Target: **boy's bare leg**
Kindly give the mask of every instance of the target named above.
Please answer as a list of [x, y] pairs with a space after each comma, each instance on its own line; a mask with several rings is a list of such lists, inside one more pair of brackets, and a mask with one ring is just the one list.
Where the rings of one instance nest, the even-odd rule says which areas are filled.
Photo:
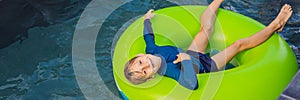
[[201, 27], [200, 31], [194, 38], [191, 44], [188, 49], [188, 50], [192, 50], [198, 52], [205, 53], [208, 43], [210, 36], [214, 29], [213, 30], [215, 20], [216, 18], [216, 14], [218, 10], [219, 7], [224, 0], [214, 0], [203, 13], [201, 16]]
[[292, 14], [292, 9], [290, 5], [285, 4], [282, 8], [276, 19], [265, 28], [262, 30], [251, 36], [250, 37], [238, 40], [234, 43], [219, 53], [213, 56], [212, 58], [215, 62], [216, 63], [219, 70], [223, 68], [236, 54], [242, 51], [247, 49], [252, 48], [259, 45], [265, 41], [276, 31], [281, 31], [288, 20]]

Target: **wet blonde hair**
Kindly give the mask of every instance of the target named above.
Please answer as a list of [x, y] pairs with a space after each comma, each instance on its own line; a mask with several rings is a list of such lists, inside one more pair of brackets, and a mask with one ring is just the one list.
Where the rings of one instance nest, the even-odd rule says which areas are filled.
[[136, 59], [137, 58], [139, 57], [135, 57], [131, 59], [125, 64], [124, 73], [127, 80], [134, 84], [140, 84], [145, 82], [150, 78], [152, 77], [146, 77], [146, 76], [142, 74], [142, 72], [135, 71], [131, 71], [130, 68], [133, 64]]

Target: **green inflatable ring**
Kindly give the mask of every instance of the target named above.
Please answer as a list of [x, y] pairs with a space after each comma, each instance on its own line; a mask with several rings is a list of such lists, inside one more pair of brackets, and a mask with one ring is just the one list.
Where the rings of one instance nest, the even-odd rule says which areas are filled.
[[[223, 71], [201, 74], [197, 74], [199, 86], [198, 90], [189, 90], [185, 88], [172, 79], [167, 77], [156, 75], [156, 78], [152, 80], [139, 85], [134, 85], [128, 82], [125, 77], [123, 72], [125, 63], [131, 58], [140, 53], [145, 53], [145, 44], [143, 38], [143, 19], [141, 17], [129, 26], [119, 39], [114, 50], [113, 61], [113, 69], [115, 81], [122, 95], [126, 99], [176, 99], [180, 100], [189, 99], [213, 99], [232, 100], [239, 99], [260, 100], [276, 99], [286, 87], [298, 69], [296, 58], [286, 42], [277, 34], [275, 34], [263, 44], [257, 47], [242, 52], [235, 56], [235, 61], [239, 65], [235, 68]], [[180, 47], [186, 50], [193, 38], [199, 30], [200, 24], [199, 20], [200, 16], [206, 7], [200, 6], [176, 6], [155, 11], [156, 15], [151, 21], [156, 38], [154, 39], [158, 45], [171, 45]], [[210, 40], [208, 53], [214, 50], [222, 50], [227, 46], [239, 39], [247, 37], [257, 32], [265, 27], [265, 26], [258, 22], [245, 16], [226, 10], [220, 9], [218, 12], [214, 32]]]

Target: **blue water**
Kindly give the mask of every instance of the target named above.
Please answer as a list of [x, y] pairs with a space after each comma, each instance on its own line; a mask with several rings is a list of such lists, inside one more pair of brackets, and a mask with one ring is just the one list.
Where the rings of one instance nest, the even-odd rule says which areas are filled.
[[[62, 22], [45, 27], [34, 27], [29, 30], [29, 37], [21, 44], [17, 42], [5, 48], [0, 50], [0, 99], [83, 99], [85, 98], [78, 85], [75, 76], [72, 64], [72, 42], [74, 32], [79, 16], [72, 19], [69, 19]], [[110, 7], [116, 2], [106, 2], [109, 4], [99, 4], [99, 6], [104, 6], [107, 8], [96, 11], [100, 14], [108, 9], [114, 10], [104, 21], [98, 35], [95, 50], [95, 54], [98, 70], [104, 84], [95, 87], [99, 88], [102, 95], [97, 99], [118, 99], [120, 96], [114, 82], [112, 73], [111, 52], [111, 46], [116, 34], [130, 24], [129, 20], [141, 15], [151, 8], [158, 9], [177, 5], [176, 3], [163, 0], [134, 0], [124, 4], [116, 9]], [[294, 9], [294, 13], [290, 20], [283, 31], [279, 33], [290, 45], [298, 59], [298, 63], [300, 63], [300, 9], [300, 1], [280, 0], [281, 1], [261, 0], [256, 1], [240, 0], [227, 0], [221, 7], [250, 17], [266, 25], [268, 25], [276, 16], [281, 7], [284, 3], [288, 3], [292, 5]], [[200, 4], [205, 5], [207, 1], [181, 1], [181, 3], [190, 4]], [[112, 93], [112, 95], [107, 95], [108, 91]], [[103, 86], [109, 89], [102, 89]]]

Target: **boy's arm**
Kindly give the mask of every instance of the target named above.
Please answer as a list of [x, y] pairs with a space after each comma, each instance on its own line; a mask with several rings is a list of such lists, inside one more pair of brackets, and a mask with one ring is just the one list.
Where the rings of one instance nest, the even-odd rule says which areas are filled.
[[145, 19], [144, 22], [144, 33], [143, 31], [144, 35], [150, 34], [151, 35], [153, 35], [152, 25], [151, 24], [150, 19]]
[[147, 47], [148, 46], [154, 45], [154, 36], [151, 24], [150, 19], [146, 19], [145, 21], [144, 19], [144, 30], [143, 35], [144, 33], [144, 39], [146, 43]]
[[146, 45], [147, 50], [149, 53], [154, 50], [153, 49], [156, 45], [155, 46], [154, 36], [151, 24], [150, 19], [145, 19], [144, 22], [144, 28], [143, 35], [144, 33], [144, 38]]
[[194, 90], [196, 90], [198, 87], [198, 82], [195, 71], [194, 71], [191, 60], [183, 60], [181, 63], [183, 67], [181, 71], [181, 74], [180, 74], [178, 82], [182, 85], [189, 89]]
[[143, 30], [144, 39], [146, 43], [146, 49], [147, 53], [149, 53], [153, 52], [153, 48], [157, 45], [155, 45], [154, 36], [150, 20], [151, 19], [156, 15], [153, 13], [151, 13], [155, 10], [151, 9], [145, 14], [144, 19], [144, 32]]
[[190, 60], [185, 60], [180, 63], [185, 67], [180, 69], [177, 65], [170, 63], [167, 64], [168, 68], [167, 66], [166, 73], [164, 75], [171, 78], [175, 80], [181, 85], [189, 89], [194, 90], [198, 88], [198, 83], [196, 75], [193, 69], [193, 65], [192, 67]]
[[174, 61], [174, 63], [178, 63], [179, 62], [175, 62], [179, 59], [183, 67], [181, 68], [181, 72], [179, 77], [178, 82], [185, 87], [189, 89], [194, 90], [198, 88], [198, 82], [195, 71], [194, 70], [191, 59], [189, 55], [184, 53], [180, 53], [178, 56], [178, 59]]

